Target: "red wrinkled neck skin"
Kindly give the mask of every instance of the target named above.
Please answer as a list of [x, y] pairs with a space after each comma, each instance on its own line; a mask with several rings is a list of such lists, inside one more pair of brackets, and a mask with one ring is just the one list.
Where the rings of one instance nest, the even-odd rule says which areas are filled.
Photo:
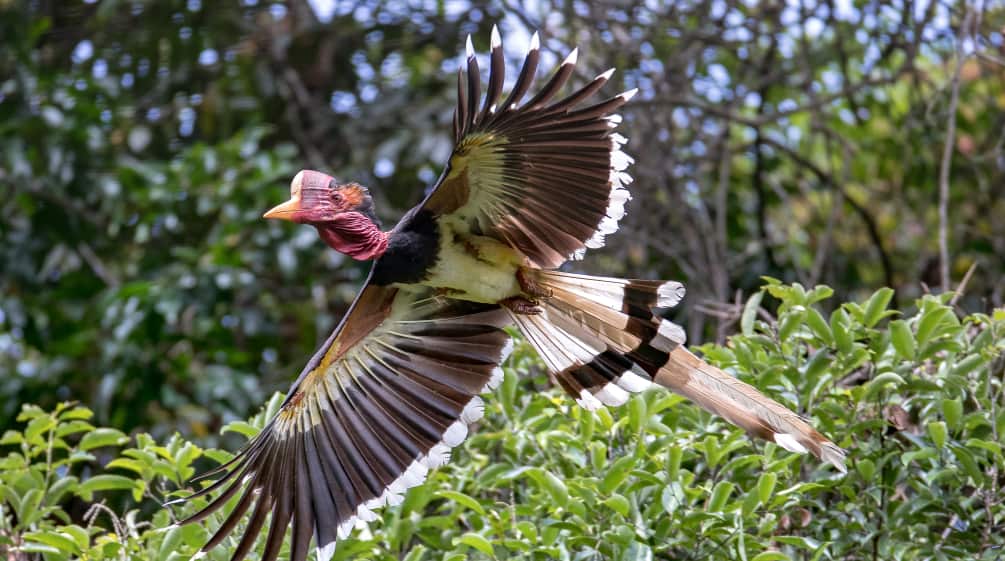
[[333, 221], [315, 224], [323, 241], [332, 248], [357, 260], [363, 261], [377, 258], [385, 252], [388, 244], [388, 234], [382, 231], [366, 216], [357, 212], [345, 212], [337, 215]]

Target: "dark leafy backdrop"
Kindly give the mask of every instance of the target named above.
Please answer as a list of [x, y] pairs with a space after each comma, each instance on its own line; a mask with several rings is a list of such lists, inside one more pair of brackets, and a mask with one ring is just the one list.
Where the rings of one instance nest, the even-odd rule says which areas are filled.
[[[952, 303], [956, 312], [990, 312], [1005, 299], [1005, 38], [1005, 11], [999, 3], [822, 1], [776, 2], [376, 2], [287, 2], [131, 1], [69, 2], [0, 0], [0, 430], [13, 427], [22, 405], [78, 400], [94, 410], [94, 423], [165, 438], [176, 431], [205, 445], [218, 444], [222, 424], [249, 416], [276, 390], [286, 386], [353, 297], [367, 269], [322, 247], [310, 229], [261, 221], [261, 212], [285, 198], [289, 178], [302, 166], [320, 169], [370, 185], [386, 225], [419, 199], [447, 156], [455, 72], [466, 34], [485, 52], [491, 26], [499, 22], [510, 61], [515, 63], [536, 28], [552, 61], [579, 45], [582, 81], [612, 66], [619, 68], [609, 93], [639, 86], [640, 94], [624, 112], [635, 181], [630, 212], [620, 233], [576, 269], [588, 272], [681, 279], [690, 291], [679, 317], [694, 342], [723, 340], [740, 329], [744, 305], [769, 276], [805, 286], [830, 285], [836, 296], [818, 303], [826, 313], [845, 300], [864, 300], [882, 285], [894, 288], [891, 304], [911, 313], [921, 295], [965, 286]], [[845, 386], [865, 384], [878, 372], [849, 367]], [[772, 325], [778, 301], [765, 298], [759, 318]], [[987, 412], [964, 394], [946, 396]], [[880, 407], [867, 422], [884, 423]]]

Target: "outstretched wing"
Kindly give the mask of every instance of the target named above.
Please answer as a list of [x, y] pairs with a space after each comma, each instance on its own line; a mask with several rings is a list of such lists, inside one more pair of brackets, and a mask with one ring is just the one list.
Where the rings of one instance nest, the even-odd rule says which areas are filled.
[[563, 99], [552, 101], [573, 73], [578, 51], [572, 51], [548, 82], [528, 101], [520, 103], [532, 86], [539, 59], [539, 42], [536, 32], [518, 79], [508, 97], [500, 103], [505, 69], [501, 43], [497, 29], [493, 28], [490, 61], [490, 74], [486, 95], [481, 99], [479, 67], [469, 37], [467, 47], [467, 76], [458, 73], [458, 102], [454, 118], [455, 147], [444, 172], [422, 206], [437, 215], [454, 221], [459, 230], [492, 236], [522, 252], [536, 267], [554, 268], [571, 258], [580, 258], [586, 248], [602, 247], [605, 235], [616, 231], [629, 195], [624, 187], [632, 181], [625, 170], [633, 160], [620, 149], [627, 139], [612, 131], [622, 120], [614, 112], [636, 93], [632, 90], [586, 107], [580, 107], [600, 90], [613, 73], [613, 68]]
[[450, 449], [467, 437], [468, 425], [481, 417], [483, 404], [477, 394], [496, 385], [503, 375], [498, 366], [508, 351], [510, 339], [501, 328], [510, 322], [506, 313], [498, 307], [368, 284], [334, 333], [316, 353], [292, 387], [278, 414], [235, 458], [217, 470], [224, 475], [193, 497], [219, 492], [205, 508], [180, 523], [199, 522], [241, 492], [237, 505], [202, 550], [207, 552], [232, 533], [247, 512], [252, 512], [231, 560], [242, 560], [253, 547], [269, 513], [272, 517], [262, 560], [275, 560], [292, 521], [292, 561], [304, 561], [313, 534], [321, 561], [331, 558], [337, 538], [345, 537], [357, 521], [375, 520], [374, 508], [401, 503], [405, 490], [423, 482], [428, 470], [449, 461]]

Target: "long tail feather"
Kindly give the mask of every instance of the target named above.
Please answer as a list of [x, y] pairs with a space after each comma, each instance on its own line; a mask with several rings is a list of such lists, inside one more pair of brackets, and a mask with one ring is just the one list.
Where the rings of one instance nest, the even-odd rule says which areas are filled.
[[844, 451], [811, 427], [798, 415], [756, 389], [706, 362], [684, 348], [684, 332], [678, 325], [653, 315], [652, 308], [675, 306], [684, 295], [683, 285], [672, 281], [647, 281], [588, 276], [541, 270], [528, 270], [529, 279], [553, 296], [542, 301], [543, 313], [538, 316], [514, 315], [514, 320], [543, 358], [559, 384], [585, 408], [595, 409], [604, 405], [620, 405], [627, 400], [628, 392], [640, 391], [655, 383], [688, 398], [701, 407], [722, 417], [753, 435], [776, 443], [787, 450], [800, 453], [808, 452], [845, 472]]

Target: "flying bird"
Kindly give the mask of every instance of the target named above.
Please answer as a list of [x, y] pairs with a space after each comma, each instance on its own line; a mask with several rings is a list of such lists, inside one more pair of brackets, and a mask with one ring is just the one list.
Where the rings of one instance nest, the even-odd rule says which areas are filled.
[[370, 276], [344, 318], [303, 369], [275, 417], [241, 452], [214, 472], [220, 479], [191, 496], [216, 494], [206, 507], [180, 523], [200, 521], [238, 496], [235, 506], [201, 551], [205, 552], [222, 542], [251, 513], [232, 559], [244, 559], [272, 514], [262, 560], [275, 560], [288, 528], [292, 527], [291, 560], [305, 560], [313, 536], [320, 560], [327, 561], [358, 521], [374, 521], [376, 508], [399, 504], [407, 490], [423, 481], [429, 470], [443, 464], [484, 411], [479, 394], [495, 387], [503, 377], [500, 367], [513, 344], [503, 328], [514, 324], [542, 358], [553, 380], [587, 410], [624, 404], [631, 394], [656, 385], [666, 387], [755, 435], [794, 452], [808, 452], [844, 471], [844, 452], [790, 410], [686, 350], [683, 329], [653, 312], [679, 303], [685, 291], [679, 282], [596, 277], [557, 271], [564, 262], [581, 258], [587, 249], [601, 247], [625, 213], [632, 160], [621, 148], [628, 140], [614, 131], [622, 120], [615, 112], [635, 94], [634, 89], [600, 101], [591, 101], [611, 77], [612, 68], [563, 98], [555, 99], [573, 73], [578, 54], [575, 49], [528, 100], [541, 55], [536, 33], [512, 90], [503, 98], [504, 58], [498, 30], [492, 28], [489, 81], [483, 96], [477, 60], [469, 36], [465, 69], [459, 70], [453, 123], [454, 149], [435, 187], [389, 231], [381, 230], [367, 187], [309, 170], [300, 171], [291, 182], [291, 198], [263, 215], [314, 226], [327, 245], [357, 260], [373, 260]]

